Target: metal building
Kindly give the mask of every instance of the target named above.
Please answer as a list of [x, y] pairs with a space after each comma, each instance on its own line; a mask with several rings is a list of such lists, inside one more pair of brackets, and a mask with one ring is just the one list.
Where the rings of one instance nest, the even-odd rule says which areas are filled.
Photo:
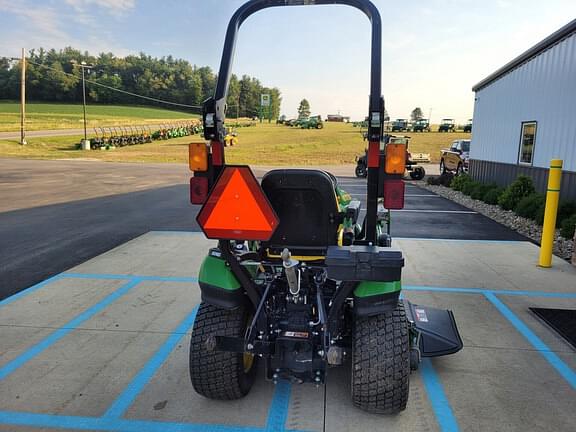
[[495, 182], [505, 186], [523, 173], [532, 177], [539, 192], [546, 189], [548, 167], [551, 159], [564, 159], [564, 171], [562, 182], [562, 198], [576, 199], [576, 21], [575, 19], [474, 86], [475, 97], [474, 120], [470, 157], [470, 172], [472, 177], [483, 182]]

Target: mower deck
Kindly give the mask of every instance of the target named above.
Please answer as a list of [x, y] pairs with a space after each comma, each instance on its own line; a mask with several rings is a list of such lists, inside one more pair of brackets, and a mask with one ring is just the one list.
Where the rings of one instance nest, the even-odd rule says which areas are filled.
[[555, 260], [553, 269], [541, 270], [534, 265], [539, 249], [528, 242], [500, 242], [396, 239], [395, 243], [409, 259], [403, 275], [405, 300], [432, 307], [453, 310], [465, 348], [455, 355], [422, 361], [419, 370], [412, 373], [408, 409], [396, 417], [370, 415], [350, 405], [349, 367], [329, 369], [324, 417], [324, 387], [267, 382], [261, 371], [253, 389], [245, 399], [223, 403], [202, 398], [191, 389], [188, 371], [189, 334], [200, 292], [194, 280], [205, 251], [213, 244], [199, 233], [151, 232], [0, 304], [0, 372], [0, 431], [72, 430], [135, 431], [149, 430], [220, 431], [322, 431], [324, 426], [330, 431], [375, 430], [425, 431], [484, 430], [570, 430], [576, 419], [572, 408], [576, 392], [576, 355], [571, 347], [533, 316], [528, 307], [576, 308], [576, 271], [562, 260]]

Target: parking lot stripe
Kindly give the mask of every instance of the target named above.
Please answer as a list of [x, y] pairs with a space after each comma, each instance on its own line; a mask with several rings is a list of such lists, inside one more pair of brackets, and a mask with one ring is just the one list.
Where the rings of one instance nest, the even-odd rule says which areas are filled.
[[122, 419], [55, 415], [49, 414], [26, 413], [11, 411], [0, 411], [0, 424], [63, 429], [108, 431], [113, 432], [168, 432], [265, 432], [264, 429], [249, 426], [221, 425], [185, 423], [145, 420], [128, 420]]
[[190, 331], [193, 325], [198, 309], [197, 305], [192, 311], [179, 325], [171, 334], [164, 343], [145, 365], [136, 375], [121, 394], [112, 404], [103, 417], [120, 418], [133, 402], [173, 351], [175, 347]]
[[155, 281], [178, 282], [197, 282], [197, 277], [186, 277], [164, 276], [155, 276], [135, 275], [113, 274], [100, 274], [78, 273], [62, 273], [59, 277], [66, 278], [93, 279], [114, 280], [129, 280], [135, 278], [139, 279], [142, 281]]
[[534, 333], [529, 328], [520, 318], [516, 315], [493, 293], [489, 292], [490, 293], [485, 293], [485, 297], [492, 303], [501, 314], [505, 316], [508, 320], [528, 341], [557, 371], [572, 387], [576, 391], [576, 373], [565, 363]]
[[407, 212], [428, 213], [436, 213], [457, 214], [477, 214], [479, 213], [474, 211], [454, 210], [441, 210], [419, 209], [402, 209], [400, 210], [390, 210], [393, 212]]
[[7, 305], [18, 299], [22, 298], [32, 293], [45, 286], [62, 278], [61, 274], [49, 278], [41, 282], [19, 292], [13, 295], [8, 297], [0, 302], [0, 307]]
[[471, 243], [489, 243], [500, 244], [498, 243], [507, 244], [515, 244], [513, 243], [523, 244], [528, 242], [523, 240], [494, 240], [472, 239], [457, 239], [435, 238], [408, 237], [394, 237], [393, 240], [404, 240], [425, 241], [448, 242]]
[[421, 364], [421, 369], [422, 376], [426, 390], [429, 396], [430, 403], [435, 415], [435, 416], [441, 432], [455, 432], [459, 431], [458, 423], [453, 413], [449, 402], [447, 398], [440, 380], [432, 365], [432, 361], [428, 358], [423, 358]]
[[490, 294], [516, 296], [537, 297], [560, 298], [576, 298], [576, 293], [562, 293], [537, 291], [515, 290], [492, 290], [480, 288], [469, 288], [447, 287], [417, 286], [406, 285], [401, 288], [408, 291], [437, 292], [459, 293], [472, 294], [482, 294], [480, 295]]
[[130, 281], [123, 285], [115, 291], [68, 322], [59, 329], [54, 331], [48, 336], [5, 365], [0, 370], [0, 380], [5, 378], [17, 369], [68, 334], [80, 325], [108, 306], [116, 300], [128, 292], [142, 281], [138, 278], [132, 278]]
[[280, 432], [285, 430], [285, 423], [287, 418], [289, 407], [291, 391], [291, 384], [287, 381], [283, 380], [279, 380], [275, 387], [275, 391], [269, 411], [265, 432]]

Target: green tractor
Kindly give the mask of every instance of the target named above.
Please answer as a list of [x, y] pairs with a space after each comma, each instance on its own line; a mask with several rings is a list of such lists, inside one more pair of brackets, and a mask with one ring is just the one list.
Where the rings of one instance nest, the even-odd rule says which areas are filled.
[[455, 120], [453, 119], [442, 119], [440, 124], [439, 127], [438, 132], [454, 132], [456, 131], [456, 127]]
[[429, 132], [431, 131], [429, 121], [428, 119], [418, 119], [413, 123], [412, 127], [412, 131], [415, 132]]
[[[281, 380], [319, 385], [328, 381], [332, 367], [350, 367], [352, 401], [358, 407], [373, 413], [394, 414], [405, 409], [408, 400], [410, 372], [417, 369], [421, 358], [450, 354], [463, 348], [452, 312], [414, 304], [401, 298], [401, 275], [405, 259], [401, 251], [391, 247], [390, 210], [403, 208], [406, 143], [383, 141], [384, 100], [381, 95], [381, 20], [377, 8], [368, 0], [252, 0], [239, 8], [229, 23], [215, 94], [203, 106], [204, 135], [207, 142], [190, 144], [190, 165], [195, 173], [189, 185], [192, 204], [202, 204], [196, 220], [206, 236], [219, 242], [210, 249], [201, 266], [198, 277], [202, 300], [195, 319], [190, 346], [189, 368], [193, 389], [202, 396], [217, 400], [232, 400], [246, 396], [257, 378], [257, 363], [263, 363], [264, 376], [275, 384]], [[248, 166], [226, 165], [224, 144], [226, 100], [237, 33], [242, 22], [255, 12], [270, 6], [341, 4], [356, 7], [365, 13], [372, 23], [371, 72], [368, 125], [366, 216], [361, 220], [361, 202], [353, 199], [339, 186], [337, 178], [325, 171], [308, 169], [280, 169], [269, 171], [259, 182]]]

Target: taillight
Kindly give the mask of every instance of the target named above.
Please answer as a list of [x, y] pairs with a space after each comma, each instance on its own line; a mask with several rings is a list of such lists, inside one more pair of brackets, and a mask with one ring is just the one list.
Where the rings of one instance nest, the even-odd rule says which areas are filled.
[[189, 166], [192, 171], [197, 171], [204, 172], [208, 170], [208, 146], [204, 143], [190, 143], [189, 146]]
[[385, 165], [385, 172], [388, 174], [403, 174], [405, 170], [406, 156], [407, 149], [406, 148], [406, 144], [396, 144], [390, 143], [386, 145], [386, 151], [385, 156], [386, 160]]
[[190, 200], [192, 204], [203, 204], [206, 200], [208, 195], [209, 189], [208, 177], [192, 177], [190, 180]]
[[399, 179], [389, 179], [384, 182], [383, 192], [384, 194], [384, 207], [391, 210], [402, 209], [404, 206], [404, 202], [405, 186], [403, 180]]

